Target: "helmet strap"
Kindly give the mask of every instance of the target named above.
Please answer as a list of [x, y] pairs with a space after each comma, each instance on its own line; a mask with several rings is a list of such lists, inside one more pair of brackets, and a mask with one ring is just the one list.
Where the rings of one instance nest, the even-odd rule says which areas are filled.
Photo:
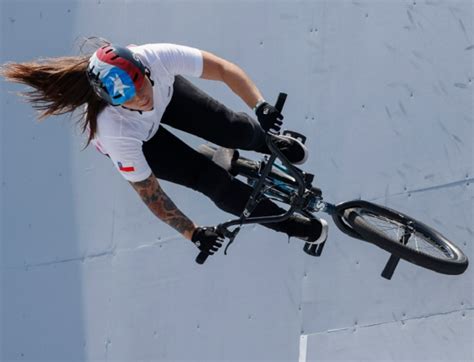
[[150, 81], [152, 85], [153, 86], [154, 86], [154, 82], [151, 78], [151, 72], [148, 67], [145, 67], [145, 74]]

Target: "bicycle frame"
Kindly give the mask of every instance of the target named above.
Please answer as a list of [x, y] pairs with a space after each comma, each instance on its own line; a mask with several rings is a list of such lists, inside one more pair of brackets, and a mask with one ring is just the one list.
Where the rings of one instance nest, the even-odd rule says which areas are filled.
[[[292, 164], [288, 160], [274, 144], [270, 134], [266, 134], [266, 143], [271, 152], [270, 158], [261, 172], [260, 177], [240, 217], [236, 219], [228, 221], [217, 226], [217, 230], [225, 236], [234, 239], [241, 225], [247, 224], [260, 223], [258, 224], [280, 222], [286, 220], [293, 214], [298, 211], [303, 211], [302, 208], [306, 203], [306, 199], [304, 194], [306, 190], [306, 185], [303, 174]], [[297, 183], [297, 191], [292, 195], [289, 209], [284, 214], [259, 217], [250, 217], [252, 212], [258, 204], [260, 198], [264, 197], [261, 191], [265, 184], [265, 180], [270, 173], [276, 159], [280, 160], [286, 168], [287, 173], [294, 177]], [[323, 202], [321, 197], [318, 201], [318, 206], [316, 211], [324, 211], [330, 213], [330, 210], [334, 209], [335, 205]], [[233, 231], [229, 231], [228, 228], [235, 225], [239, 225], [239, 228]]]
[[[305, 181], [303, 173], [292, 164], [274, 144], [272, 140], [272, 133], [267, 132], [265, 138], [266, 143], [271, 152], [270, 158], [263, 169], [251, 195], [240, 217], [220, 224], [216, 226], [216, 231], [221, 234], [229, 240], [224, 252], [226, 255], [228, 248], [233, 242], [239, 232], [242, 225], [249, 224], [260, 223], [258, 224], [281, 222], [287, 219], [297, 211], [308, 214], [302, 210], [306, 202], [305, 193], [307, 185]], [[259, 217], [249, 217], [262, 197], [265, 197], [261, 191], [265, 184], [265, 180], [271, 171], [276, 159], [279, 159], [286, 168], [287, 172], [294, 177], [297, 183], [297, 191], [292, 195], [288, 210], [284, 214]], [[323, 211], [333, 215], [337, 206], [323, 201], [321, 196], [317, 202], [317, 207], [313, 212]], [[281, 112], [287, 96], [285, 93], [280, 93], [277, 100], [275, 107]], [[205, 253], [201, 252], [196, 259], [196, 263], [203, 264], [209, 255]], [[321, 255], [323, 244], [315, 251], [313, 250], [314, 255]], [[237, 225], [239, 226], [233, 230], [229, 230], [229, 227]]]

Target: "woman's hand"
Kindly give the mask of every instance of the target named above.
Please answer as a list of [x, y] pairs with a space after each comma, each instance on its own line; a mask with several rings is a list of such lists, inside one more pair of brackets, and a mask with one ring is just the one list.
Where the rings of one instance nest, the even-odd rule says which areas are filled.
[[275, 133], [279, 132], [282, 124], [283, 116], [275, 107], [264, 101], [259, 103], [255, 110], [258, 120], [262, 127], [266, 131], [271, 131]]
[[216, 232], [216, 229], [213, 227], [197, 227], [192, 236], [191, 241], [203, 252], [212, 255], [219, 250], [223, 243], [223, 236]]

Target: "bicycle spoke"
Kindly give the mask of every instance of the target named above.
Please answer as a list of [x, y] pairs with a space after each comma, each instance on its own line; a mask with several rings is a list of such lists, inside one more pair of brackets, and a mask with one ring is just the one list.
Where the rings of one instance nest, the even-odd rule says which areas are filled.
[[403, 259], [417, 265], [440, 273], [454, 275], [462, 274], [468, 266], [468, 260], [464, 253], [449, 240], [431, 227], [403, 213], [384, 206], [375, 204], [362, 200], [354, 200], [336, 205], [337, 215], [332, 217], [339, 229], [350, 236], [367, 241], [390, 253], [391, 256], [382, 274], [386, 278], [391, 277], [399, 259]]
[[368, 223], [373, 227], [387, 236], [391, 240], [394, 242], [405, 244], [406, 246], [419, 252], [437, 257], [451, 257], [451, 252], [431, 239], [425, 236], [416, 230], [412, 229], [411, 225], [406, 225], [400, 222], [378, 215], [368, 212], [364, 210], [360, 210], [360, 214], [364, 219]]
[[417, 238], [415, 238], [415, 242], [416, 250], [419, 250], [418, 242]]
[[412, 235], [412, 234], [407, 226], [406, 226], [404, 230], [403, 236], [401, 237], [400, 242], [401, 244], [405, 245], [407, 244], [409, 240]]

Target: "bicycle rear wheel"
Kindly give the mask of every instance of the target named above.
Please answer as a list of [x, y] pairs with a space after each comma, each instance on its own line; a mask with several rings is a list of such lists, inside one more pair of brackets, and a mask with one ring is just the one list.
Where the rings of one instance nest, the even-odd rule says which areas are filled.
[[337, 205], [337, 212], [363, 239], [374, 244], [396, 256], [417, 265], [440, 273], [454, 275], [461, 274], [468, 268], [468, 259], [460, 249], [453, 243], [434, 229], [406, 215], [394, 210], [362, 200], [357, 200]]

